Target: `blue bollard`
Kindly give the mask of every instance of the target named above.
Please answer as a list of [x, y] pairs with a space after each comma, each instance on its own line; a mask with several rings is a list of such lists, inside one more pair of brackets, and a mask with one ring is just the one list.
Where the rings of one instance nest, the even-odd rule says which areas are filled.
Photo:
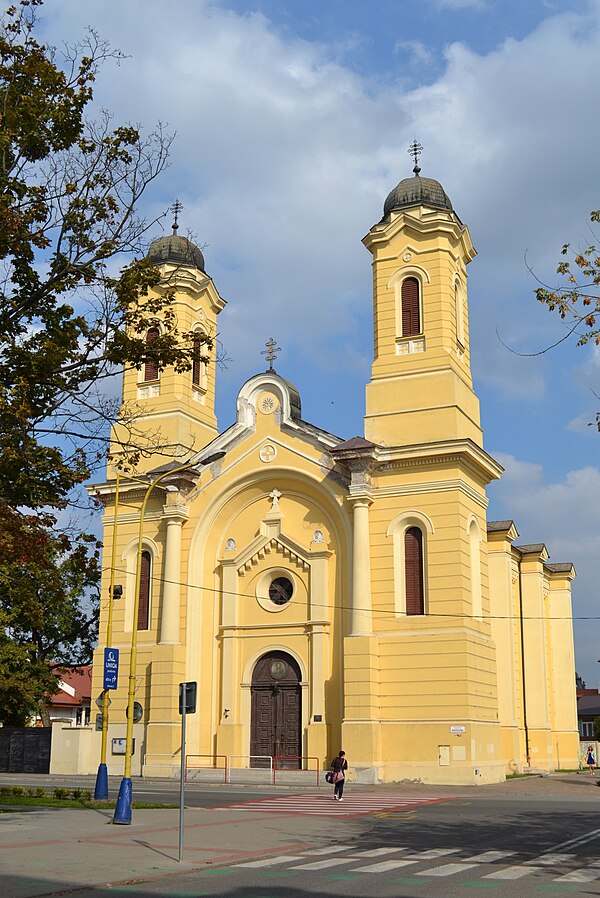
[[108, 782], [107, 765], [104, 763], [99, 764], [96, 780], [94, 795], [94, 799], [99, 800], [108, 799]]
[[132, 783], [131, 778], [124, 777], [121, 782], [114, 815], [113, 818], [113, 824], [131, 824], [132, 814], [131, 816], [132, 796]]

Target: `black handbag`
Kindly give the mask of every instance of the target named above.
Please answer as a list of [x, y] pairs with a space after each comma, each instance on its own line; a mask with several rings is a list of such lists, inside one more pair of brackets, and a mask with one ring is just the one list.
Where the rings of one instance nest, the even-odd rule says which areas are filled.
[[325, 775], [325, 779], [327, 783], [332, 784], [333, 784], [333, 773], [329, 770]]

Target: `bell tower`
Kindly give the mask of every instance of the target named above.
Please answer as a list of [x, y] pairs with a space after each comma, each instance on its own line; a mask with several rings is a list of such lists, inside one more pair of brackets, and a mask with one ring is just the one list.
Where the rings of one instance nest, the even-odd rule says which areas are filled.
[[[151, 297], [171, 292], [175, 298], [170, 308], [175, 314], [179, 334], [190, 334], [194, 352], [192, 369], [181, 373], [170, 366], [159, 372], [154, 362], [148, 362], [140, 369], [126, 368], [123, 381], [123, 407], [126, 419], [131, 413], [134, 431], [149, 445], [161, 447], [167, 456], [185, 455], [200, 449], [213, 439], [218, 433], [215, 411], [216, 348], [217, 316], [226, 304], [205, 269], [204, 256], [200, 249], [185, 237], [178, 235], [178, 215], [182, 208], [178, 200], [172, 208], [174, 213], [173, 234], [155, 239], [151, 244], [147, 256], [160, 271], [161, 281], [150, 293]], [[159, 315], [146, 334], [146, 340], [149, 344], [159, 335], [162, 324]], [[149, 460], [140, 459], [139, 470], [156, 466], [156, 455]], [[123, 424], [116, 423], [112, 433], [118, 439], [122, 434]]]
[[469, 438], [481, 447], [482, 441], [478, 400], [473, 390], [470, 363], [466, 265], [476, 256], [468, 228], [461, 222], [441, 184], [435, 180], [421, 177], [418, 159], [421, 148], [415, 141], [409, 150], [415, 157], [414, 176], [403, 180], [392, 190], [385, 201], [383, 217], [362, 240], [373, 256], [374, 335], [374, 359], [366, 396], [365, 437], [372, 442], [386, 446], [426, 443], [434, 441]]

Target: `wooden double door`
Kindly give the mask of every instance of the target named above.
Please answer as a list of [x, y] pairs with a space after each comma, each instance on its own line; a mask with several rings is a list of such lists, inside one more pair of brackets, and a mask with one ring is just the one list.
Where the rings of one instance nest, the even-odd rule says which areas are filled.
[[285, 652], [274, 651], [259, 659], [253, 672], [251, 690], [251, 743], [250, 750], [252, 767], [268, 767], [270, 762], [265, 756], [278, 757], [277, 768], [299, 768], [301, 764], [301, 672], [295, 660]]

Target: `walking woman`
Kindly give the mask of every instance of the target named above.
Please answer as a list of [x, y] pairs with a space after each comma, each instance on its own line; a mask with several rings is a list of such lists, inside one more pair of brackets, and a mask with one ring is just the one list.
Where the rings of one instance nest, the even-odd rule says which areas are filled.
[[348, 764], [345, 758], [345, 752], [340, 750], [337, 757], [333, 759], [331, 766], [333, 776], [334, 790], [334, 800], [341, 801], [343, 800], [343, 794], [345, 779], [345, 772], [348, 768]]
[[596, 761], [594, 753], [594, 749], [592, 745], [588, 745], [586, 761], [591, 775], [594, 776], [594, 772], [596, 765]]

